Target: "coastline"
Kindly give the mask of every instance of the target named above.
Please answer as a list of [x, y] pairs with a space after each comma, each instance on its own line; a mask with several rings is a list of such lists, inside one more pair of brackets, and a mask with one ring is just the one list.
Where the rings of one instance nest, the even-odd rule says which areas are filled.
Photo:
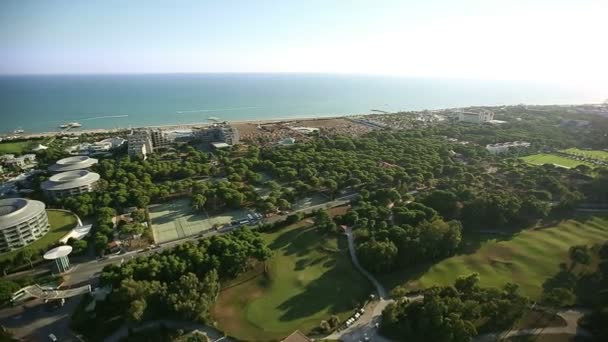
[[[28, 133], [26, 132], [18, 135], [11, 133], [0, 135], [3, 137], [16, 137], [26, 139], [49, 137], [59, 135], [67, 135], [78, 136], [84, 134], [92, 134], [115, 133], [123, 132], [133, 129], [152, 129], [157, 128], [170, 130], [173, 129], [189, 129], [195, 127], [212, 125], [216, 122], [205, 121], [199, 123], [177, 124], [153, 125], [118, 128], [97, 128], [59, 131], [36, 132]], [[245, 125], [249, 124], [264, 125], [271, 124], [290, 123], [300, 121], [312, 121], [327, 120], [345, 118], [370, 115], [370, 113], [365, 114], [354, 114], [342, 115], [320, 116], [286, 117], [268, 119], [248, 120], [227, 120], [218, 122], [226, 122], [232, 125]]]

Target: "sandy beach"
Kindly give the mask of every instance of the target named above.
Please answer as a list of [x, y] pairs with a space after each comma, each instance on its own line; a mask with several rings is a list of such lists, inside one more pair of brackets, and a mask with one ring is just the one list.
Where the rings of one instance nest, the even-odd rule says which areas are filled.
[[[290, 117], [256, 120], [224, 121], [238, 129], [242, 139], [246, 139], [259, 132], [260, 127], [267, 127], [273, 125], [286, 129], [290, 126], [312, 127], [334, 131], [347, 127], [352, 126], [353, 122], [347, 118], [357, 117], [362, 115], [352, 115], [348, 116], [332, 116], [310, 117]], [[139, 129], [146, 128], [150, 129], [157, 128], [167, 130], [190, 129], [194, 127], [207, 126], [214, 124], [216, 122], [207, 121], [202, 122], [185, 124], [174, 124], [117, 128], [106, 129], [102, 128], [90, 129], [74, 129], [53, 131], [32, 133], [25, 132], [21, 134], [5, 134], [4, 137], [12, 137], [17, 136], [20, 138], [33, 138], [48, 137], [58, 135], [71, 135], [76, 136], [84, 134], [91, 134], [118, 133], [134, 129]]]

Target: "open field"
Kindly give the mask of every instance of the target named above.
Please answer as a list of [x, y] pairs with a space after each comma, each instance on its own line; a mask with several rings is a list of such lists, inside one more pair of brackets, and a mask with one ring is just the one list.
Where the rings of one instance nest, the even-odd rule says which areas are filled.
[[31, 149], [37, 146], [38, 143], [43, 140], [25, 140], [27, 141], [5, 142], [0, 142], [0, 154], [22, 154], [31, 152]]
[[263, 234], [264, 238], [274, 252], [274, 256], [267, 263], [267, 274], [260, 271], [257, 275], [248, 273], [241, 277], [241, 282], [236, 281], [234, 285], [224, 288], [213, 310], [213, 315], [222, 330], [240, 340], [256, 341], [279, 340], [297, 329], [306, 333], [319, 325], [320, 321], [336, 313], [343, 321], [349, 315], [356, 304], [364, 301], [372, 291], [371, 285], [352, 266], [348, 256], [348, 248], [344, 237], [321, 237], [312, 225], [310, 220], [305, 220], [277, 232]]
[[542, 283], [559, 272], [559, 263], [568, 261], [568, 251], [571, 246], [578, 245], [593, 245], [608, 239], [608, 218], [596, 217], [585, 219], [564, 221], [553, 227], [541, 229], [524, 231], [507, 240], [501, 241], [494, 239], [486, 240], [475, 252], [452, 257], [430, 266], [426, 265], [415, 270], [379, 277], [388, 285], [393, 286], [404, 284], [406, 289], [411, 290], [429, 287], [435, 285], [445, 285], [452, 284], [457, 277], [477, 272], [480, 276], [480, 282], [481, 286], [500, 287], [509, 282], [519, 283], [522, 293], [534, 299], [538, 299], [542, 291]]
[[592, 158], [602, 160], [608, 160], [608, 152], [604, 151], [594, 150], [583, 150], [575, 148], [570, 148], [562, 151], [560, 152], [571, 154], [584, 156], [588, 158]]
[[539, 154], [531, 155], [520, 158], [528, 163], [536, 165], [551, 164], [567, 168], [573, 168], [579, 165], [586, 165], [592, 168], [596, 168], [596, 165], [584, 161], [580, 161], [572, 159], [551, 154], [541, 153]]
[[[51, 226], [49, 232], [41, 238], [28, 245], [27, 248], [34, 250], [36, 254], [40, 251], [45, 252], [48, 247], [56, 242], [73, 228], [75, 227], [77, 223], [76, 216], [63, 211], [51, 210], [47, 210], [50, 226]], [[20, 250], [8, 252], [0, 255], [0, 262], [7, 259], [13, 258]]]
[[201, 212], [196, 212], [191, 208], [190, 201], [186, 199], [180, 199], [165, 204], [153, 205], [148, 208], [152, 225], [153, 236], [156, 243], [161, 243], [199, 234], [202, 232], [212, 229], [214, 225], [223, 225], [232, 221], [246, 218], [247, 212], [242, 210], [229, 211], [222, 214], [210, 217], [206, 214]]

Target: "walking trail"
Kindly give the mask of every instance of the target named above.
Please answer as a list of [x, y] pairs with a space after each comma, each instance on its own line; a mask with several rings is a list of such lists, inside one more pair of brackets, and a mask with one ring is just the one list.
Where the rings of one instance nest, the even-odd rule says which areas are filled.
[[[343, 330], [335, 332], [325, 338], [338, 340], [346, 342], [353, 341], [364, 341], [367, 337], [370, 341], [385, 342], [389, 342], [390, 340], [377, 334], [376, 324], [380, 324], [384, 308], [395, 300], [389, 298], [387, 291], [381, 283], [368, 271], [361, 266], [359, 262], [356, 254], [352, 230], [350, 227], [346, 229], [345, 235], [347, 235], [349, 251], [353, 264], [374, 286], [379, 297], [379, 302], [373, 303], [371, 308], [366, 308], [366, 312], [351, 326]], [[589, 337], [590, 333], [578, 326], [578, 320], [587, 312], [582, 309], [572, 309], [556, 312], [556, 314], [563, 318], [567, 325], [559, 327], [550, 327], [530, 329], [511, 330], [495, 333], [481, 335], [474, 338], [474, 342], [487, 342], [500, 340], [510, 337], [526, 335], [555, 334], [565, 334]], [[411, 301], [416, 301], [424, 299], [422, 295], [406, 297]], [[540, 308], [544, 310], [550, 310], [547, 308]]]

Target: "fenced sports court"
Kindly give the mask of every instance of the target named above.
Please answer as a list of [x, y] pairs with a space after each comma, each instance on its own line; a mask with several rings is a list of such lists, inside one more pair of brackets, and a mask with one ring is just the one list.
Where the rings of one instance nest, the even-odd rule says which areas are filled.
[[214, 229], [214, 225], [221, 226], [235, 220], [237, 221], [247, 218], [247, 212], [243, 210], [235, 210], [216, 215], [210, 217], [206, 213], [193, 210], [189, 199], [180, 199], [168, 203], [153, 205], [148, 208], [151, 222], [154, 239], [156, 243], [162, 243], [192, 236]]

